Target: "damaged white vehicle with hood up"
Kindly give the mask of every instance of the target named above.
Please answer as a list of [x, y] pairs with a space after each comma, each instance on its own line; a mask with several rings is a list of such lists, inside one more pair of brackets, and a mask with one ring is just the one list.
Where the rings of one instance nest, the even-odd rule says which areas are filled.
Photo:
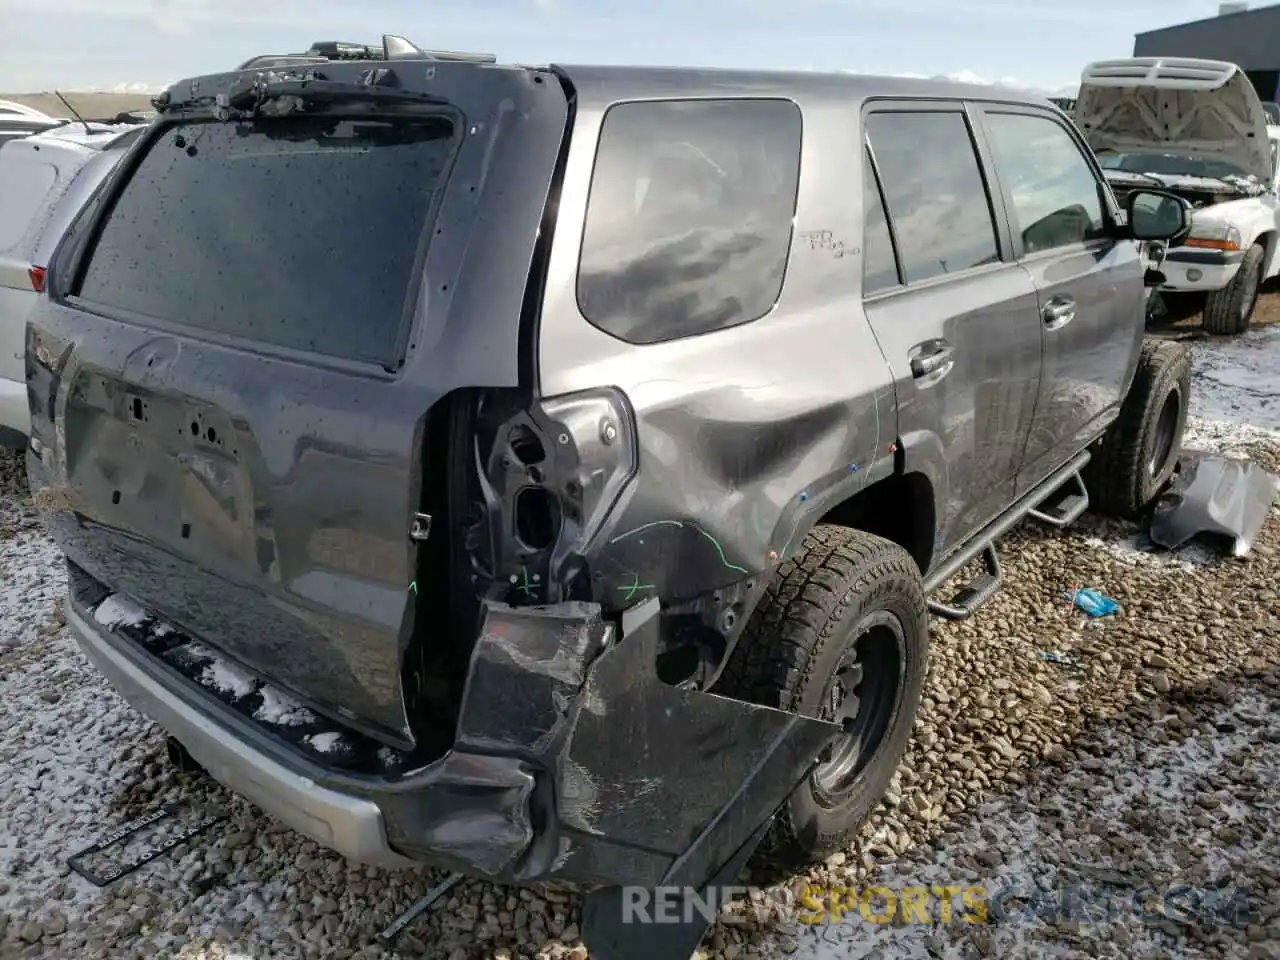
[[1204, 329], [1215, 334], [1239, 334], [1248, 329], [1262, 282], [1280, 273], [1277, 239], [1280, 216], [1277, 174], [1280, 127], [1270, 126], [1261, 100], [1240, 67], [1227, 62], [1180, 58], [1136, 58], [1093, 63], [1085, 68], [1073, 120], [1090, 143], [1121, 206], [1131, 190], [1158, 188], [1176, 193], [1192, 206], [1190, 231], [1183, 241], [1155, 254], [1164, 278], [1158, 293], [1171, 314], [1192, 312], [1202, 297]]

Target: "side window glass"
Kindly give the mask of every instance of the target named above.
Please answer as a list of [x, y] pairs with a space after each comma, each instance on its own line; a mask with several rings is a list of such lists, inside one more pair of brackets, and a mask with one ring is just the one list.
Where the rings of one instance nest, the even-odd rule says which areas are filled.
[[1001, 180], [1012, 200], [1011, 216], [1022, 236], [1026, 254], [1091, 241], [1105, 236], [1105, 224], [1098, 182], [1080, 149], [1065, 129], [1050, 118], [1022, 114], [988, 113], [986, 119]]
[[864, 124], [881, 174], [887, 208], [898, 242], [906, 281], [910, 284], [999, 260], [994, 221], [967, 122], [960, 112], [888, 112], [871, 114]]
[[901, 285], [889, 228], [869, 152], [863, 151], [863, 206], [864, 226], [863, 249], [863, 292], [864, 296]]
[[51, 164], [35, 161], [26, 155], [18, 155], [14, 160], [0, 185], [0, 251], [15, 251], [21, 260], [25, 251], [16, 251], [19, 244], [27, 235], [37, 215], [41, 213], [58, 180], [57, 168]]
[[631, 344], [651, 344], [720, 330], [754, 321], [770, 312], [780, 295], [789, 255], [799, 182], [802, 124], [800, 107], [781, 98], [623, 102], [606, 111], [588, 198], [577, 283], [578, 304], [585, 318], [596, 327]]

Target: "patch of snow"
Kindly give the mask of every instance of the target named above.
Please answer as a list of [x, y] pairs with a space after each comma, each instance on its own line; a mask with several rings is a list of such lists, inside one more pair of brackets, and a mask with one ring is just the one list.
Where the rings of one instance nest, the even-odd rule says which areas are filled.
[[399, 752], [390, 747], [384, 746], [378, 748], [377, 753], [377, 757], [380, 763], [384, 766], [388, 766], [397, 762], [401, 756]]
[[1247, 424], [1246, 432], [1257, 431], [1271, 439], [1280, 434], [1280, 380], [1277, 376], [1277, 357], [1280, 353], [1280, 326], [1269, 326], [1255, 329], [1239, 337], [1214, 339], [1191, 344], [1193, 379], [1190, 411], [1195, 417], [1224, 423]]
[[[0, 650], [20, 647], [47, 636], [49, 622], [66, 590], [65, 566], [61, 552], [41, 531], [21, 532], [4, 541], [0, 556], [0, 610], [5, 612], [0, 621]], [[6, 504], [0, 498], [0, 511], [6, 510]]]
[[1118, 561], [1129, 566], [1142, 566], [1168, 568], [1178, 568], [1188, 571], [1222, 562], [1222, 555], [1209, 546], [1198, 541], [1192, 541], [1172, 552], [1153, 543], [1145, 533], [1139, 533], [1122, 540], [1105, 540], [1099, 537], [1090, 537], [1084, 542], [1090, 546], [1105, 551]]
[[216, 657], [204, 667], [200, 679], [201, 683], [211, 687], [221, 693], [226, 693], [237, 699], [247, 696], [254, 691], [258, 682], [255, 677], [221, 657]]
[[300, 726], [315, 722], [316, 716], [298, 701], [278, 689], [265, 685], [260, 691], [264, 703], [254, 713], [254, 719], [278, 726]]
[[147, 612], [124, 594], [117, 593], [109, 596], [98, 606], [94, 613], [94, 621], [110, 631], [122, 626], [137, 626], [145, 622], [150, 617]]
[[305, 742], [314, 749], [322, 753], [336, 753], [343, 743], [343, 734], [335, 732], [324, 732], [307, 737]]
[[1247, 445], [1259, 443], [1271, 444], [1280, 438], [1280, 429], [1268, 429], [1240, 423], [1189, 417], [1183, 439], [1183, 448], [1207, 450], [1224, 456], [1248, 459]]

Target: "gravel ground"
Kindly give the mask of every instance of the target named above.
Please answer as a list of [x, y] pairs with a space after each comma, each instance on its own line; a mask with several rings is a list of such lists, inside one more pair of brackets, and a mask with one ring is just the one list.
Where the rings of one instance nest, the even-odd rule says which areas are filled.
[[[980, 616], [959, 625], [935, 621], [932, 669], [913, 744], [894, 786], [854, 848], [802, 876], [781, 878], [759, 866], [753, 879], [767, 888], [715, 926], [702, 953], [715, 957], [978, 956], [1280, 956], [1280, 845], [1274, 825], [1280, 773], [1280, 526], [1273, 517], [1247, 559], [1225, 561], [1199, 546], [1171, 555], [1150, 552], [1136, 526], [1089, 518], [1064, 534], [1025, 526], [1003, 545], [1008, 586]], [[441, 878], [429, 871], [396, 874], [350, 865], [259, 814], [221, 788], [168, 767], [159, 731], [121, 702], [73, 647], [56, 604], [64, 585], [59, 557], [28, 507], [18, 459], [0, 454], [0, 783], [0, 957], [261, 958], [279, 956], [446, 958], [588, 957], [579, 943], [575, 902], [563, 895], [466, 882], [412, 926], [395, 953], [372, 944], [376, 931]], [[1264, 329], [1239, 342], [1194, 343], [1198, 398], [1189, 443], [1251, 457], [1280, 472], [1280, 414], [1268, 370], [1280, 365], [1280, 340]], [[1005, 888], [1021, 895], [1110, 888], [1124, 907], [1109, 918], [1071, 913], [1034, 919], [1022, 899], [1004, 901], [1017, 920], [965, 923], [959, 898], [950, 923], [873, 923], [854, 913], [839, 924], [804, 924], [796, 898], [807, 884], [887, 888], [982, 885], [988, 897]], [[64, 857], [165, 801], [226, 813], [229, 820], [101, 891], [66, 870]], [[1241, 890], [1249, 912], [1235, 924], [1210, 916], [1136, 916], [1134, 893], [1180, 887]], [[1123, 604], [1116, 617], [1093, 621], [1067, 606], [1065, 592], [1087, 584]]]

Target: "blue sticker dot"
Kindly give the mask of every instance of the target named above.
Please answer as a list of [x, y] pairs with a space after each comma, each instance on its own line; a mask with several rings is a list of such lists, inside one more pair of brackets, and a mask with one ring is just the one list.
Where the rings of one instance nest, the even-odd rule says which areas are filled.
[[801, 493], [799, 497], [799, 501], [803, 502], [807, 501], [808, 497], [808, 493]]

